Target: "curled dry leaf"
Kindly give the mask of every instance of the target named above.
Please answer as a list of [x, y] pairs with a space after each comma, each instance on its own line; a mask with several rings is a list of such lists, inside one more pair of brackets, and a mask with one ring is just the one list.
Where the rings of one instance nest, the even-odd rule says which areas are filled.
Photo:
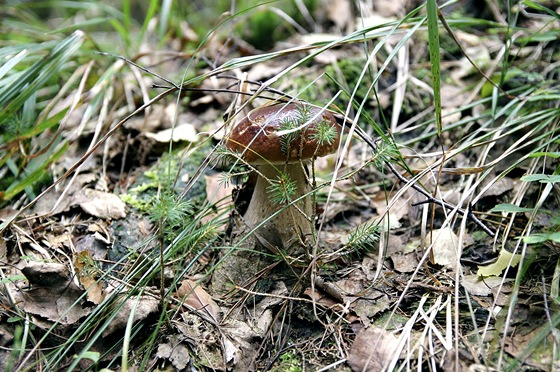
[[221, 309], [208, 293], [204, 289], [200, 284], [198, 284], [191, 280], [187, 279], [182, 282], [180, 287], [177, 291], [177, 296], [183, 299], [183, 303], [197, 311], [205, 312], [216, 322], [221, 321]]

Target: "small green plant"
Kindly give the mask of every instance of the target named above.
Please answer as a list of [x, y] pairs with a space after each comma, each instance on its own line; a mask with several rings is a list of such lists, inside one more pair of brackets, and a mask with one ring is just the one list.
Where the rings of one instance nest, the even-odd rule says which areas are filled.
[[268, 192], [273, 203], [283, 205], [289, 203], [294, 197], [296, 193], [297, 189], [296, 183], [290, 179], [288, 175], [281, 173], [276, 180], [268, 180], [271, 182], [267, 189]]
[[378, 244], [380, 235], [381, 227], [377, 221], [372, 221], [361, 225], [354, 229], [350, 234], [345, 237], [344, 242], [345, 246], [347, 249], [358, 253], [370, 251], [376, 248]]
[[283, 371], [292, 372], [303, 372], [303, 366], [302, 361], [300, 356], [294, 352], [290, 351], [286, 351], [280, 355], [278, 365], [274, 366], [270, 371], [277, 372], [285, 372]]

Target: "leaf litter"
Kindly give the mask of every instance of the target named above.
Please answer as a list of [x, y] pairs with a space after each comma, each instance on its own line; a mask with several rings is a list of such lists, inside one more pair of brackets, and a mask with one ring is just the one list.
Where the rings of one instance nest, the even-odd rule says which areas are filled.
[[[546, 287], [540, 288], [539, 278], [530, 276], [517, 294], [519, 303], [511, 303], [515, 268], [522, 260], [519, 247], [502, 247], [477, 235], [476, 227], [455, 216], [453, 222], [442, 208], [428, 208], [420, 194], [408, 186], [400, 193], [400, 181], [382, 169], [364, 163], [365, 143], [356, 140], [346, 156], [347, 176], [335, 182], [335, 188], [320, 196], [318, 208], [323, 228], [319, 233], [322, 243], [308, 277], [296, 284], [277, 263], [262, 265], [258, 280], [238, 282], [230, 279], [220, 294], [208, 279], [223, 250], [231, 247], [241, 230], [232, 229], [245, 190], [232, 184], [223, 188], [220, 175], [209, 172], [196, 179], [203, 156], [190, 168], [177, 171], [183, 186], [194, 180], [203, 184], [189, 198], [212, 206], [200, 220], [202, 226], [227, 216], [218, 228], [219, 240], [195, 239], [191, 246], [206, 246], [205, 255], [188, 249], [181, 253], [193, 258], [189, 271], [180, 256], [171, 261], [161, 277], [166, 289], [173, 293], [170, 320], [149, 357], [152, 365], [171, 366], [176, 370], [187, 370], [198, 364], [212, 370], [261, 370], [278, 364], [278, 354], [296, 349], [302, 356], [301, 365], [309, 369], [345, 365], [355, 371], [391, 369], [404, 360], [417, 368], [456, 367], [453, 356], [465, 368], [493, 362], [491, 355], [473, 351], [472, 345], [491, 348], [501, 341], [510, 359], [518, 358], [531, 367], [546, 370], [553, 362], [551, 348], [540, 347], [555, 342], [555, 332], [547, 333]], [[158, 296], [161, 283], [145, 282], [146, 293], [131, 292], [121, 279], [138, 268], [133, 277], [137, 281], [157, 260], [159, 246], [152, 240], [158, 223], [141, 217], [148, 202], [129, 199], [127, 205], [115, 190], [127, 191], [139, 186], [141, 196], [159, 193], [159, 188], [145, 179], [152, 158], [163, 156], [160, 143], [179, 142], [182, 168], [196, 153], [188, 148], [221, 129], [221, 111], [211, 105], [230, 103], [220, 95], [207, 94], [194, 100], [187, 108], [154, 104], [151, 111], [126, 123], [129, 137], [116, 137], [117, 142], [131, 144], [130, 170], [124, 175], [111, 166], [103, 176], [96, 170], [102, 160], [117, 163], [121, 155], [116, 149], [92, 155], [93, 166], [84, 167], [74, 181], [41, 199], [21, 222], [16, 222], [0, 243], [0, 257], [12, 266], [3, 271], [3, 295], [12, 302], [11, 316], [25, 314], [44, 331], [53, 326], [66, 336], [111, 297], [114, 301], [106, 308], [115, 315], [107, 322], [91, 326], [103, 330], [95, 347], [110, 356], [112, 337], [120, 337], [130, 324], [151, 326], [162, 308]], [[405, 145], [422, 155], [409, 154], [413, 173], [432, 169], [414, 180], [437, 192], [465, 208], [488, 212], [505, 202], [516, 201], [517, 208], [538, 196], [539, 186], [519, 186], [529, 165], [519, 162], [506, 178], [497, 167], [474, 186], [465, 169], [480, 171], [476, 151], [466, 156], [460, 153], [445, 160], [445, 167], [461, 171], [437, 174], [442, 155], [437, 144], [413, 142], [420, 133], [407, 121], [423, 108], [427, 90], [424, 81], [408, 76], [410, 87], [394, 135]], [[477, 112], [461, 110], [474, 96], [468, 94], [474, 71], [464, 56], [449, 63], [448, 73], [455, 85], [443, 85], [444, 107], [449, 110], [443, 126], [452, 125]], [[491, 68], [499, 40], [461, 32], [457, 35], [482, 68]], [[344, 1], [332, 1], [326, 15], [338, 31], [349, 32], [359, 27]], [[285, 58], [254, 64], [248, 75], [260, 81], [286, 69], [293, 56], [286, 54]], [[495, 225], [508, 224], [518, 238], [531, 216], [513, 216], [515, 209], [496, 210]], [[361, 250], [351, 250], [352, 236], [363, 227], [377, 226], [376, 244]], [[485, 149], [489, 159], [501, 159], [502, 153], [516, 149], [497, 133], [498, 143]], [[334, 50], [326, 57], [313, 59], [326, 65], [356, 51], [350, 44]], [[316, 176], [328, 182], [337, 157], [317, 163]], [[172, 119], [184, 109], [203, 111], [204, 119], [183, 115], [178, 122]], [[326, 66], [298, 66], [292, 74], [305, 76]], [[452, 150], [459, 138], [446, 131], [441, 141]], [[1, 323], [1, 342], [10, 343], [10, 324]], [[531, 252], [533, 263], [551, 259], [542, 252]], [[306, 267], [298, 257], [288, 257], [294, 268]], [[379, 110], [384, 104], [370, 96], [371, 110]], [[382, 83], [380, 95], [390, 93], [397, 87]], [[288, 91], [294, 81], [281, 81], [279, 90]], [[458, 350], [453, 349], [452, 340], [466, 338]], [[506, 321], [516, 326], [516, 333], [503, 328]], [[382, 17], [396, 16], [402, 7], [382, 8], [396, 10]], [[486, 118], [482, 114], [473, 126], [483, 126]], [[464, 201], [466, 192], [476, 203], [472, 206]], [[78, 159], [81, 150], [76, 148], [69, 158]], [[229, 86], [212, 80], [213, 88]], [[172, 246], [172, 240], [163, 237], [164, 246]], [[557, 254], [554, 240], [547, 248]], [[544, 341], [537, 347], [528, 348], [536, 340]], [[323, 42], [324, 38], [309, 39], [309, 43]], [[547, 320], [556, 328], [558, 318]], [[215, 38], [213, 48], [223, 47]], [[545, 219], [543, 229], [554, 223]], [[216, 165], [212, 171], [228, 171]], [[247, 170], [239, 170], [241, 180]], [[55, 166], [69, 168], [64, 162]]]

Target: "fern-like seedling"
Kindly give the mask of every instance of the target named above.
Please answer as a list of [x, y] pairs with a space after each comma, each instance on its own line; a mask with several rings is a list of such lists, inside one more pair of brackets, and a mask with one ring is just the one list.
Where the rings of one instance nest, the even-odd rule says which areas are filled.
[[318, 146], [329, 145], [333, 144], [339, 137], [337, 129], [333, 126], [326, 120], [322, 120], [316, 125], [315, 132], [311, 133], [310, 137], [313, 141], [317, 141]]
[[375, 248], [379, 240], [380, 234], [380, 226], [376, 221], [372, 221], [366, 223], [359, 226], [352, 232], [347, 236], [346, 235], [347, 240], [345, 243], [346, 248], [353, 251], [358, 252], [368, 251]]
[[295, 195], [297, 190], [297, 186], [295, 182], [290, 179], [286, 174], [282, 174], [275, 180], [271, 180], [271, 184], [267, 187], [267, 191], [270, 196], [270, 199], [272, 203], [283, 205], [288, 203], [293, 199]]
[[374, 157], [372, 160], [374, 166], [379, 170], [383, 170], [385, 163], [390, 162], [394, 162], [394, 160], [399, 158], [399, 151], [394, 143], [388, 142], [379, 142], [375, 152]]
[[290, 146], [299, 136], [302, 131], [305, 132], [305, 129], [295, 129], [312, 119], [310, 108], [308, 105], [298, 105], [296, 115], [290, 116], [281, 121], [279, 128], [281, 132], [286, 131], [289, 133], [283, 134], [280, 140], [281, 142], [281, 149], [283, 154], [289, 156], [290, 152]]
[[281, 144], [281, 150], [284, 155], [289, 156], [290, 152], [290, 146], [293, 141], [299, 136], [300, 130], [294, 130], [301, 124], [299, 119], [297, 119], [290, 117], [281, 122], [279, 128], [282, 131], [289, 131], [289, 132], [281, 136], [280, 140]]

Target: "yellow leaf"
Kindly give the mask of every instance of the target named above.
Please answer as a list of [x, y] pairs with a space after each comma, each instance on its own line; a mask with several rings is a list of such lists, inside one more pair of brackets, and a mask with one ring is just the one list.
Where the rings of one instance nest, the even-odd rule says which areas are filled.
[[490, 276], [500, 276], [505, 268], [509, 266], [513, 267], [517, 266], [522, 256], [518, 254], [514, 255], [503, 248], [500, 252], [498, 259], [495, 263], [485, 266], [480, 266], [476, 275], [485, 277]]

